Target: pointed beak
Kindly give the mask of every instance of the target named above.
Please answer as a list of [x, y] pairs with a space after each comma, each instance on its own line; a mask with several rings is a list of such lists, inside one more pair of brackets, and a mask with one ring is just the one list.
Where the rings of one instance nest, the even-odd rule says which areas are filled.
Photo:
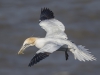
[[23, 53], [26, 48], [30, 46], [22, 46], [18, 53], [19, 54], [25, 54]]

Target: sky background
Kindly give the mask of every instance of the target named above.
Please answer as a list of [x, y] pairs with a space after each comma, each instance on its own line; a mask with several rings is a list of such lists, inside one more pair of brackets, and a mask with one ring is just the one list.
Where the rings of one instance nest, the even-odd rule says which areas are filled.
[[[0, 0], [0, 75], [47, 75], [81, 75], [100, 75], [100, 58], [99, 60], [100, 54], [100, 34], [99, 36], [100, 30], [100, 0], [63, 0], [59, 1], [55, 0], [35, 0]], [[97, 61], [81, 62], [77, 60], [75, 60], [73, 56], [69, 51], [69, 60], [66, 61], [65, 58], [64, 52], [55, 52], [49, 56], [49, 57], [35, 65], [31, 67], [28, 67], [28, 65], [33, 56], [38, 49], [35, 47], [33, 47], [27, 48], [24, 55], [19, 55], [17, 54], [23, 43], [25, 39], [32, 36], [39, 37], [44, 37], [46, 33], [39, 25], [39, 20], [41, 8], [44, 8], [42, 7], [46, 7], [50, 9], [54, 12], [55, 18], [59, 20], [65, 25], [66, 31], [65, 31], [70, 41], [71, 40], [76, 43], [75, 44], [79, 45], [83, 45], [87, 47], [89, 50], [97, 59]]]

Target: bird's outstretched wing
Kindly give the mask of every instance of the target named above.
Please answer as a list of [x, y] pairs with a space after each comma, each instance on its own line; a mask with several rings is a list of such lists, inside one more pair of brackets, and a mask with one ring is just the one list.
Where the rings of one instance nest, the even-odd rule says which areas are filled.
[[48, 36], [55, 38], [66, 38], [67, 40], [67, 35], [64, 33], [65, 29], [64, 25], [60, 23], [60, 22], [55, 19], [50, 19], [52, 20], [46, 20], [39, 23], [39, 24], [41, 27], [42, 28], [46, 31], [46, 37], [50, 37]]
[[40, 21], [39, 25], [48, 33], [46, 34], [52, 34], [58, 32], [64, 32], [65, 30], [65, 26], [62, 24], [64, 23], [62, 23], [56, 19], [54, 18], [54, 14], [53, 13], [50, 9], [46, 8], [42, 8], [41, 11], [40, 17]]
[[61, 46], [58, 45], [53, 43], [49, 43], [51, 44], [46, 44], [44, 47], [37, 51], [33, 58], [31, 60], [29, 64], [30, 67], [35, 64], [39, 62], [45, 58], [49, 56], [49, 54], [53, 53], [55, 51], [61, 47]]

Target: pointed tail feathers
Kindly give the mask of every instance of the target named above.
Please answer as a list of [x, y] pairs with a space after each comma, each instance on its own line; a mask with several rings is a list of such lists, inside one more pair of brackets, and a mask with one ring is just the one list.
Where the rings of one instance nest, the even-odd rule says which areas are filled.
[[77, 49], [73, 49], [69, 50], [74, 54], [75, 59], [78, 59], [80, 61], [85, 61], [83, 62], [88, 61], [92, 61], [97, 59], [91, 54], [89, 53], [92, 53], [87, 50], [89, 49], [85, 49], [84, 46], [80, 45], [79, 46], [78, 44]]

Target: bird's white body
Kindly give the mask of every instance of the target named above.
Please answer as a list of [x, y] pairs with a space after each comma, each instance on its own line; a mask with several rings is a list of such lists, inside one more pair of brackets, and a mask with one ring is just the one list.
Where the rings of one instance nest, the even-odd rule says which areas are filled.
[[37, 38], [37, 40], [35, 42], [35, 46], [40, 49], [41, 48], [46, 44], [46, 40], [43, 38]]

